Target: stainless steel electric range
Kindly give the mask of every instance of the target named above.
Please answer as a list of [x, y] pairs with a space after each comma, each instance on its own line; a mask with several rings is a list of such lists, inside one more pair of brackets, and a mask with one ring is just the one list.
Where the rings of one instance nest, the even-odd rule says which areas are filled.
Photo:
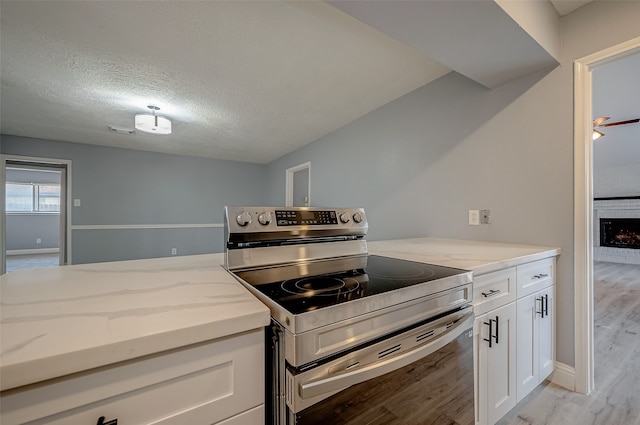
[[272, 323], [267, 330], [267, 423], [285, 425], [313, 423], [304, 419], [306, 409], [353, 385], [362, 383], [406, 366], [438, 350], [458, 337], [473, 325], [472, 298], [472, 274], [468, 271], [368, 254], [365, 236], [369, 227], [364, 210], [356, 208], [278, 207], [244, 207], [225, 207], [225, 268], [271, 309]]

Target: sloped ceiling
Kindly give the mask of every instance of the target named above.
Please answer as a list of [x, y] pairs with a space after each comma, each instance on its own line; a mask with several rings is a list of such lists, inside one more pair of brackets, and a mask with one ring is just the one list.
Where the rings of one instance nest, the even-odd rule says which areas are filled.
[[551, 0], [551, 2], [559, 14], [560, 16], [564, 16], [585, 5], [589, 3], [594, 0]]
[[[455, 3], [440, 31], [472, 25], [476, 35], [500, 27], [490, 37], [515, 41], [498, 56], [471, 55], [462, 43], [455, 43], [448, 32], [429, 34], [436, 42], [427, 50], [348, 14], [325, 2], [239, 1], [229, 2], [207, 1], [4, 1], [0, 3], [1, 102], [0, 107], [0, 130], [3, 134], [260, 163], [267, 163], [333, 131], [367, 113], [454, 70], [464, 73], [475, 68], [481, 72], [467, 74], [489, 87], [553, 64], [553, 59], [493, 2], [405, 2], [441, 7], [441, 3]], [[173, 135], [160, 136], [137, 132], [132, 135], [113, 133], [108, 126], [131, 130], [135, 114], [148, 112], [147, 105], [154, 105], [173, 122]], [[459, 7], [463, 3], [470, 7], [484, 5], [473, 13]], [[530, 52], [523, 56], [513, 55], [513, 49]], [[372, 6], [383, 2], [350, 2]]]

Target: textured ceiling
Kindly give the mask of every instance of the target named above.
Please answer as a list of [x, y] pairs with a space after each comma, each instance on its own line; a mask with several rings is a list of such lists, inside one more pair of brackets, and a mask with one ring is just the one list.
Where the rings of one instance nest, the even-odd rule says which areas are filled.
[[[74, 1], [66, 2], [2, 1], [1, 8], [2, 133], [39, 138], [262, 163], [268, 163], [449, 72], [448, 68], [322, 2], [224, 2]], [[165, 136], [144, 134], [122, 135], [107, 130], [109, 125], [132, 129], [135, 113], [146, 112], [150, 103], [161, 108], [160, 113], [173, 121], [173, 135]]]
[[[270, 162], [455, 69], [483, 84], [473, 73], [499, 63], [483, 79], [513, 77], [513, 70], [535, 69], [550, 56], [513, 22], [505, 21], [506, 14], [491, 2], [467, 1], [485, 14], [480, 22], [457, 3], [449, 6], [457, 11], [448, 21], [467, 29], [465, 18], [483, 34], [491, 28], [498, 40], [524, 40], [515, 46], [528, 60], [541, 54], [533, 65], [516, 60], [512, 49], [474, 49], [483, 54], [470, 54], [461, 48], [453, 49], [449, 24], [432, 34], [418, 24], [407, 30], [428, 43], [403, 43], [322, 1], [137, 1], [4, 1], [0, 2], [0, 60], [1, 81], [0, 130], [3, 134], [259, 163]], [[160, 113], [173, 121], [173, 135], [160, 136], [137, 132], [130, 136], [109, 131], [108, 125], [131, 130], [135, 114], [147, 112], [147, 104], [161, 107]], [[584, 1], [552, 0], [561, 15], [583, 5]], [[435, 7], [444, 5], [426, 1]]]

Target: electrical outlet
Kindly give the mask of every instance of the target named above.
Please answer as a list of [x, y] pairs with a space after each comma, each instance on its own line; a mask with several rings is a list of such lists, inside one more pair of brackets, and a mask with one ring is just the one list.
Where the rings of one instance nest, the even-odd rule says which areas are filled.
[[480, 223], [480, 214], [479, 210], [469, 210], [468, 215], [469, 220], [469, 225], [479, 225]]
[[42, 239], [41, 238], [37, 238], [36, 241], [37, 244], [41, 244], [42, 243]]
[[74, 199], [73, 201], [73, 205], [76, 207], [80, 207], [81, 205], [81, 200], [79, 199]]
[[480, 223], [483, 224], [489, 224], [490, 222], [490, 210], [486, 209], [484, 210], [480, 210]]
[[177, 248], [172, 248], [171, 251], [171, 255], [177, 255]]

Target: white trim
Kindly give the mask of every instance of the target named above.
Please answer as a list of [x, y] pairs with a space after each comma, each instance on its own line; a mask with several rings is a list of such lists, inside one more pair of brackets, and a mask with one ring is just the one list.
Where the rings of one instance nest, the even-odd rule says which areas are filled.
[[574, 227], [574, 303], [575, 339], [574, 343], [575, 357], [575, 391], [587, 395], [594, 389], [593, 342], [593, 300], [592, 226], [592, 134], [592, 123], [591, 72], [587, 64], [576, 62], [574, 66]]
[[285, 206], [293, 206], [293, 177], [294, 173], [305, 169], [309, 170], [309, 175], [307, 192], [308, 200], [308, 205], [310, 205], [311, 172], [310, 170], [311, 162], [306, 162], [296, 166], [286, 169], [285, 194]]
[[593, 172], [592, 151], [592, 98], [591, 69], [628, 55], [640, 49], [640, 36], [628, 41], [577, 60], [574, 64], [574, 278], [575, 362], [575, 391], [588, 395], [594, 388], [593, 309], [593, 292], [592, 223], [593, 197], [592, 178]]
[[186, 228], [220, 228], [224, 227], [224, 223], [212, 223], [208, 224], [153, 224], [117, 225], [73, 225], [71, 230], [111, 230], [134, 229], [163, 229]]
[[7, 250], [6, 253], [7, 256], [18, 255], [23, 255], [42, 254], [59, 253], [59, 248], [44, 248], [40, 249], [27, 249]]
[[575, 369], [572, 367], [563, 363], [557, 362], [555, 364], [555, 369], [551, 377], [551, 381], [555, 384], [563, 387], [571, 391], [575, 391]]

